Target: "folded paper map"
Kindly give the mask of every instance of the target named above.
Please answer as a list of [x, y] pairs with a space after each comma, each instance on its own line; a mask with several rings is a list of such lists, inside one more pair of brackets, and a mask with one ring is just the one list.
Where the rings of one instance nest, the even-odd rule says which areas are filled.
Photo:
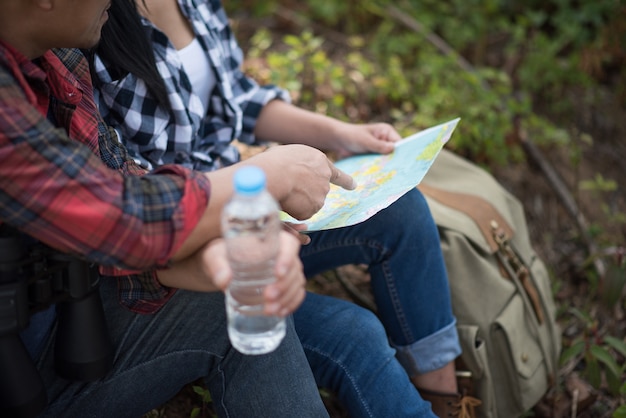
[[395, 149], [390, 155], [368, 154], [353, 156], [336, 162], [336, 166], [353, 177], [357, 184], [356, 190], [346, 190], [338, 186], [332, 185], [325, 201], [323, 208], [312, 217], [304, 222], [296, 220], [283, 212], [281, 216], [282, 221], [306, 224], [308, 232], [354, 225], [367, 219], [390, 205], [421, 182], [444, 145], [450, 138], [460, 119], [458, 118], [414, 134], [396, 143]]

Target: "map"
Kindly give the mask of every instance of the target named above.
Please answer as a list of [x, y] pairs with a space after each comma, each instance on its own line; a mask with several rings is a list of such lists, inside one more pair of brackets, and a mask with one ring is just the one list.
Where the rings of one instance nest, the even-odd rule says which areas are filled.
[[445, 144], [450, 138], [460, 119], [458, 118], [414, 134], [396, 143], [395, 149], [390, 155], [368, 154], [354, 156], [338, 161], [335, 165], [344, 172], [350, 174], [357, 183], [356, 189], [351, 191], [332, 184], [322, 209], [307, 221], [298, 221], [282, 211], [281, 221], [307, 224], [307, 232], [350, 226], [366, 220], [381, 210], [387, 207], [420, 183]]

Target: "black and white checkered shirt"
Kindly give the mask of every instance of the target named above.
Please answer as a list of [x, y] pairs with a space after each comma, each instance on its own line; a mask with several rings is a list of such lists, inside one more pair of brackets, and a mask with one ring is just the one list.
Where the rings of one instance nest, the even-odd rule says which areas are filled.
[[288, 92], [273, 86], [261, 86], [242, 72], [243, 53], [232, 32], [226, 15], [219, 0], [178, 0], [182, 12], [191, 23], [202, 48], [207, 54], [217, 82], [210, 96], [207, 112], [203, 112], [201, 101], [194, 92], [176, 50], [166, 36], [144, 18], [143, 25], [153, 45], [158, 69], [164, 80], [168, 92], [172, 110], [159, 106], [156, 100], [150, 96], [144, 82], [131, 74], [119, 80], [113, 79], [100, 59], [96, 57], [96, 75], [102, 83], [102, 87], [94, 93], [101, 112], [106, 122], [116, 129], [133, 156], [141, 164], [148, 168], [167, 163], [175, 163], [199, 170], [210, 171], [239, 161], [239, 153], [231, 143], [235, 139], [248, 144], [255, 144], [253, 132], [257, 118], [263, 106], [273, 99], [290, 100]]

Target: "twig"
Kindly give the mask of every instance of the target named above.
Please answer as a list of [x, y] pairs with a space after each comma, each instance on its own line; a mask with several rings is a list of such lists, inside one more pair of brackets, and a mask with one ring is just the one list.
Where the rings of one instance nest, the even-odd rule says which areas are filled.
[[571, 417], [572, 418], [576, 418], [577, 416], [577, 410], [579, 394], [579, 390], [578, 389], [574, 389], [572, 395]]

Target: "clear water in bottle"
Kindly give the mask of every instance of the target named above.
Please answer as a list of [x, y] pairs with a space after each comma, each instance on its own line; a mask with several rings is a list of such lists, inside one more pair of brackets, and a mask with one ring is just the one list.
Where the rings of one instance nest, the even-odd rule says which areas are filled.
[[[232, 344], [239, 351], [245, 354], [262, 354], [270, 352], [277, 348], [285, 334], [285, 321], [283, 317], [265, 315], [263, 311], [264, 305], [261, 295], [266, 285], [274, 281], [273, 274], [273, 262], [272, 265], [258, 266], [246, 266], [247, 272], [240, 270], [236, 273], [240, 279], [231, 285], [227, 291], [228, 334]], [[245, 273], [248, 275], [249, 282], [244, 282], [241, 278]], [[263, 274], [263, 270], [272, 275]], [[261, 277], [268, 276], [267, 280]]]
[[274, 281], [274, 265], [278, 250], [280, 226], [277, 203], [265, 189], [265, 176], [262, 170], [255, 167], [244, 167], [236, 172], [234, 181], [235, 193], [224, 209], [222, 217], [222, 227], [227, 247], [229, 262], [233, 271], [233, 279], [226, 293], [226, 298], [229, 338], [236, 349], [245, 354], [264, 354], [276, 349], [284, 337], [286, 328], [284, 318], [276, 316], [268, 316], [263, 313], [264, 304], [262, 294], [266, 286]]

